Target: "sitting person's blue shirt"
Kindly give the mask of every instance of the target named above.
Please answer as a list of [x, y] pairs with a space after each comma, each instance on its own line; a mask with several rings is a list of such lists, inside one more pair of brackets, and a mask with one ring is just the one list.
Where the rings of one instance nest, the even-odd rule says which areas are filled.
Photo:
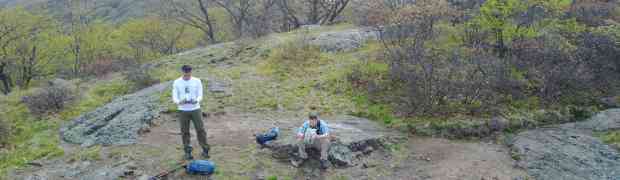
[[[319, 126], [317, 134], [320, 135], [329, 134], [329, 129], [328, 124], [324, 121], [319, 119], [319, 121], [318, 126]], [[306, 120], [303, 124], [298, 130], [298, 134], [304, 134], [307, 129], [310, 128], [310, 124], [309, 120]]]

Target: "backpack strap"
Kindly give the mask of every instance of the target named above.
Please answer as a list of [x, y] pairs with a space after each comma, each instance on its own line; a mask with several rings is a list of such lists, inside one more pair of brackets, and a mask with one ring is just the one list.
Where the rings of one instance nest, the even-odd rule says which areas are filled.
[[321, 120], [318, 120], [317, 125], [317, 133], [318, 135], [322, 135], [323, 133], [321, 130]]

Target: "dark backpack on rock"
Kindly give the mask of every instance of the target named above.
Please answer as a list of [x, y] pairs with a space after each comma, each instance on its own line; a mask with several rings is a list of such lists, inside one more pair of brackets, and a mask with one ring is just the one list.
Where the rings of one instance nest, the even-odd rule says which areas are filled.
[[261, 145], [263, 145], [268, 142], [273, 140], [277, 139], [277, 138], [279, 134], [279, 128], [275, 127], [269, 130], [269, 132], [262, 134], [257, 134], [256, 137], [256, 142]]

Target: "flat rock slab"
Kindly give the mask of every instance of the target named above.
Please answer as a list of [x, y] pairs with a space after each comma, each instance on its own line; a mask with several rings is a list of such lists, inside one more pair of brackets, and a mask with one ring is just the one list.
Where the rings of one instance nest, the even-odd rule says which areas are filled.
[[311, 44], [319, 46], [321, 51], [333, 53], [334, 52], [345, 52], [353, 50], [359, 48], [368, 40], [375, 40], [379, 37], [377, 31], [372, 30], [368, 29], [355, 29], [353, 30], [337, 32], [328, 32], [320, 34], [319, 36], [311, 40]]
[[107, 145], [124, 145], [136, 143], [140, 132], [149, 128], [152, 122], [159, 114], [162, 108], [159, 101], [160, 94], [172, 84], [168, 82], [147, 88], [132, 94], [123, 96], [115, 99], [111, 102], [90, 112], [82, 115], [61, 128], [60, 133], [63, 140], [67, 142], [81, 145], [87, 147], [98, 144]]
[[[406, 139], [394, 130], [390, 130], [375, 122], [367, 119], [350, 116], [340, 116], [332, 118], [324, 118], [329, 125], [332, 136], [330, 148], [328, 152], [331, 163], [338, 166], [352, 166], [354, 155], [358, 153], [369, 153], [374, 150], [382, 148], [387, 144]], [[298, 156], [296, 141], [294, 136], [296, 129], [286, 129], [282, 131], [280, 139], [268, 143], [265, 147], [271, 149], [274, 158], [286, 160]], [[318, 151], [310, 151], [309, 152], [309, 157], [319, 157]]]
[[513, 156], [517, 161], [519, 166], [526, 169], [528, 173], [536, 179], [544, 180], [548, 179], [583, 180], [597, 179], [600, 180], [616, 180], [620, 179], [620, 153], [615, 149], [596, 138], [591, 135], [591, 131], [604, 130], [612, 130], [617, 128], [620, 117], [617, 109], [611, 109], [600, 113], [585, 122], [571, 123], [552, 127], [535, 129], [519, 133], [513, 140], [510, 146], [513, 152]]
[[222, 93], [230, 91], [230, 85], [227, 83], [223, 81], [212, 78], [209, 78], [208, 80], [207, 89], [209, 92], [218, 93]]

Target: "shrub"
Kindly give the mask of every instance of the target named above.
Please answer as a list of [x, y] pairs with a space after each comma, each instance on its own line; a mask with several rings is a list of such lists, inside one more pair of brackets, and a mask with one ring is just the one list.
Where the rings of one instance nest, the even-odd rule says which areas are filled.
[[124, 70], [128, 67], [131, 67], [132, 65], [138, 63], [133, 60], [116, 60], [108, 58], [101, 58], [95, 60], [91, 63], [85, 65], [83, 71], [88, 73], [88, 75], [93, 75], [98, 78], [102, 77], [110, 73]]
[[22, 101], [34, 115], [41, 116], [50, 113], [56, 113], [60, 112], [65, 109], [67, 105], [73, 101], [76, 97], [71, 84], [63, 80], [56, 80], [54, 81], [50, 81], [47, 86], [43, 87], [32, 95], [28, 96], [23, 96]]
[[135, 68], [135, 69], [128, 71], [124, 73], [125, 78], [128, 82], [130, 84], [131, 88], [132, 91], [136, 91], [153, 85], [159, 83], [160, 81], [158, 77], [154, 77], [151, 73], [147, 68]]

